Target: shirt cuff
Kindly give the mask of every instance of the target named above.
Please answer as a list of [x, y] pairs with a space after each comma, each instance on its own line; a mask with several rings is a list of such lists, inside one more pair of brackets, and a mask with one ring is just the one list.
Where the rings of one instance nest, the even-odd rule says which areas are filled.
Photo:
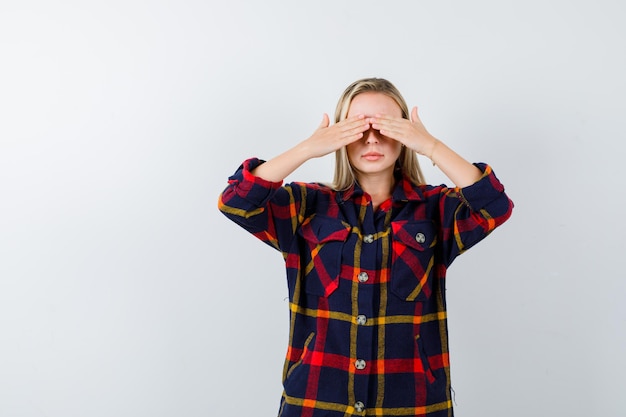
[[491, 202], [500, 198], [504, 191], [504, 187], [497, 178], [490, 166], [484, 163], [475, 163], [474, 165], [480, 169], [483, 173], [481, 177], [478, 181], [471, 185], [460, 189], [460, 193], [463, 199], [473, 211], [478, 211], [491, 203]]
[[236, 192], [240, 197], [257, 205], [262, 206], [269, 200], [276, 190], [282, 186], [282, 181], [278, 182], [274, 182], [268, 181], [251, 173], [254, 169], [266, 161], [256, 158], [250, 158], [245, 161], [229, 179], [229, 184], [234, 187]]

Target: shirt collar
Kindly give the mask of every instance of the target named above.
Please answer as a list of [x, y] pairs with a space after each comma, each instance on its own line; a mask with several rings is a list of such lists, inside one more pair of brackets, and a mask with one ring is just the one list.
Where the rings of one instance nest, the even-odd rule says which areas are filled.
[[[425, 198], [420, 188], [412, 184], [406, 176], [402, 176], [397, 181], [392, 192], [392, 200], [400, 202], [403, 201], [423, 201]], [[337, 199], [341, 202], [349, 200], [364, 194], [364, 192], [357, 181], [351, 186], [345, 190], [337, 193]]]
[[393, 201], [421, 201], [426, 200], [420, 188], [412, 183], [406, 176], [402, 176], [397, 182], [392, 193], [392, 197]]

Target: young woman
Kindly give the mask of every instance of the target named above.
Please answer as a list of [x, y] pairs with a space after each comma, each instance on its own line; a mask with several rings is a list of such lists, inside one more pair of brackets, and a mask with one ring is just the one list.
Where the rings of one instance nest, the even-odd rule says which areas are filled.
[[[482, 239], [510, 216], [513, 205], [488, 164], [470, 164], [425, 129], [414, 106], [411, 113], [399, 91], [388, 80], [375, 78], [358, 80], [345, 90], [337, 106], [333, 126], [325, 113], [318, 129], [307, 139], [267, 163], [255, 158], [246, 160], [233, 176], [219, 200], [219, 208], [225, 215], [283, 254], [286, 265], [290, 305], [290, 334], [283, 376], [284, 389], [279, 413], [280, 417], [409, 416], [452, 416], [445, 292], [446, 270], [457, 256]], [[315, 183], [282, 183], [283, 179], [308, 160], [332, 153], [336, 154], [335, 180], [332, 186]], [[416, 154], [430, 158], [457, 187], [425, 185]]]

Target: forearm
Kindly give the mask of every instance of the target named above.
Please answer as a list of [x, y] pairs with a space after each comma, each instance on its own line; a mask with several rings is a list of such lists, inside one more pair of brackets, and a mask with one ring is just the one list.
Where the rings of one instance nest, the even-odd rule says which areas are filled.
[[283, 180], [305, 162], [310, 159], [325, 156], [363, 137], [363, 132], [369, 129], [370, 125], [363, 115], [357, 115], [341, 121], [329, 127], [329, 120], [328, 115], [324, 114], [321, 123], [312, 136], [285, 152], [256, 168], [251, 174], [272, 182], [279, 182]]
[[482, 173], [477, 167], [466, 160], [442, 142], [433, 137], [432, 144], [423, 154], [432, 160], [433, 164], [437, 165], [446, 176], [458, 187], [462, 188], [473, 184], [481, 178]]
[[309, 159], [305, 150], [302, 144], [300, 144], [271, 159], [255, 168], [251, 173], [267, 181], [274, 182], [282, 182], [287, 176], [293, 172], [305, 162]]

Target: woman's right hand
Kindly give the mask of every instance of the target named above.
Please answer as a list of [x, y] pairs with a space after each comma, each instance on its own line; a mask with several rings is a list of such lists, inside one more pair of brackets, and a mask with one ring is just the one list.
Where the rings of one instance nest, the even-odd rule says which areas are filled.
[[364, 133], [371, 127], [368, 119], [363, 115], [357, 115], [329, 126], [329, 115], [324, 114], [323, 119], [316, 131], [311, 136], [294, 147], [255, 168], [252, 174], [273, 182], [279, 182], [308, 160], [326, 155], [362, 138]]
[[300, 144], [309, 158], [315, 158], [324, 156], [362, 138], [365, 132], [370, 129], [371, 125], [364, 115], [357, 115], [339, 122], [331, 126], [330, 125], [328, 114], [324, 113], [322, 121], [316, 131], [307, 139]]

